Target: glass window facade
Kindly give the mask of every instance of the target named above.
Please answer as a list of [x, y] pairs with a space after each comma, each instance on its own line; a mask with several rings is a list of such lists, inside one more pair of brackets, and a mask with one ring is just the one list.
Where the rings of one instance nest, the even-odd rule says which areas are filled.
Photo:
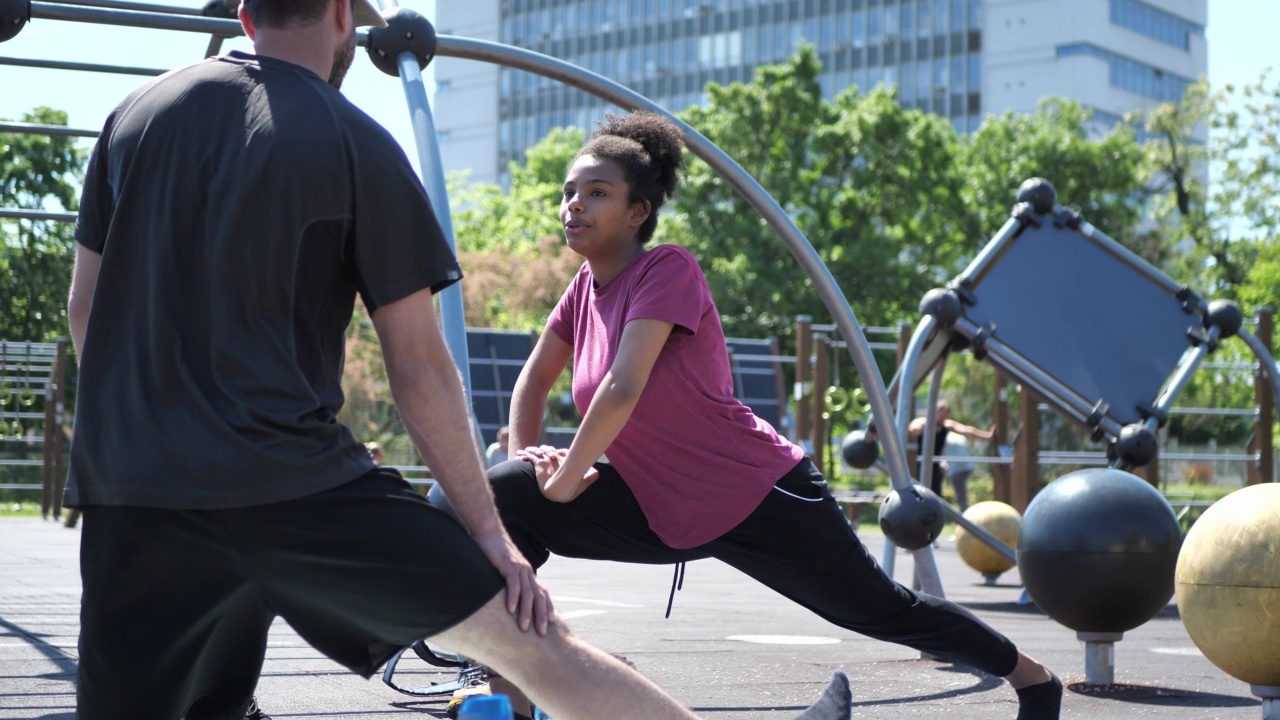
[[1088, 56], [1104, 59], [1109, 65], [1109, 81], [1112, 86], [1161, 102], [1179, 102], [1192, 80], [1166, 72], [1154, 67], [1087, 43], [1076, 43], [1057, 47], [1057, 57]]
[[1204, 37], [1205, 27], [1138, 0], [1110, 0], [1110, 23], [1128, 29], [1155, 40], [1183, 50], [1190, 50], [1190, 36], [1197, 35]]
[[[703, 101], [703, 89], [708, 82], [750, 81], [758, 65], [783, 62], [803, 41], [814, 45], [824, 68], [819, 79], [824, 96], [829, 98], [855, 84], [864, 91], [882, 83], [897, 87], [902, 104], [945, 115], [959, 128], [974, 128], [980, 104], [980, 44], [967, 38], [981, 35], [981, 0], [503, 0], [499, 41], [566, 60], [631, 88], [673, 112]], [[499, 86], [499, 172], [554, 127], [571, 125], [586, 129], [615, 108], [583, 92], [522, 71], [501, 68]]]

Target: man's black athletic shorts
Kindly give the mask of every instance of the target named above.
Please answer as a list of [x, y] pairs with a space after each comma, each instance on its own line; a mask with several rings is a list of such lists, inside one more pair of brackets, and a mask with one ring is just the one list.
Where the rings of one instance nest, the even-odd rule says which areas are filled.
[[503, 580], [456, 520], [431, 506], [393, 470], [380, 469], [335, 489], [291, 501], [227, 510], [180, 510], [92, 505], [84, 509], [81, 556], [83, 587], [78, 688], [79, 719], [126, 718], [133, 720], [236, 716], [249, 703], [261, 669], [271, 622], [281, 616], [309, 644], [353, 671], [369, 678], [396, 650], [457, 625], [505, 588]]

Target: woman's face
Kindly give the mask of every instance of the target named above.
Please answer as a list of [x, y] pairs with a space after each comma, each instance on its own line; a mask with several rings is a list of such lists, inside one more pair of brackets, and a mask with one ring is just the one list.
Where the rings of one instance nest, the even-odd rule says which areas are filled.
[[638, 231], [648, 214], [645, 203], [633, 203], [628, 200], [630, 189], [617, 162], [585, 154], [575, 161], [565, 180], [560, 208], [560, 217], [567, 243], [572, 250], [588, 259], [623, 253], [633, 252], [638, 244]]

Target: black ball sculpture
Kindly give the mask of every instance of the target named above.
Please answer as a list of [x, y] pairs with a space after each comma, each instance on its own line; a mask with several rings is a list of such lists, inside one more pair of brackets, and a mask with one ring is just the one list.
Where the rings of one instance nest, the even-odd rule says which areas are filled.
[[878, 441], [874, 439], [866, 440], [866, 432], [862, 430], [852, 430], [844, 439], [841, 446], [841, 454], [846, 463], [855, 469], [868, 469], [878, 460], [880, 455]]
[[1026, 589], [1036, 604], [1055, 621], [1080, 633], [1123, 633], [1147, 622], [1164, 608], [1174, 593], [1174, 574], [1182, 537], [1178, 519], [1164, 497], [1149, 483], [1127, 472], [1109, 468], [1092, 468], [1069, 473], [1041, 490], [1026, 509], [1017, 542], [1017, 563]]
[[923, 549], [938, 538], [946, 521], [941, 499], [929, 488], [914, 482], [907, 489], [891, 491], [881, 506], [878, 517], [880, 526], [886, 537], [895, 545], [911, 550]]

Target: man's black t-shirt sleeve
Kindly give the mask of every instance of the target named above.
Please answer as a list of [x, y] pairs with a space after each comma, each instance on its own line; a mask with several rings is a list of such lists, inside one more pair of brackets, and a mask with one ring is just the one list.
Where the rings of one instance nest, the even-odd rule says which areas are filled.
[[462, 273], [445, 237], [424, 189], [400, 147], [379, 127], [375, 132], [382, 134], [385, 141], [374, 138], [357, 145], [354, 183], [353, 256], [357, 287], [369, 313], [428, 287], [434, 294], [460, 280]]
[[115, 115], [114, 111], [106, 122], [103, 130], [97, 141], [87, 166], [75, 229], [75, 238], [77, 243], [99, 254], [103, 251], [113, 211], [113, 194], [109, 180], [109, 164], [106, 150]]

